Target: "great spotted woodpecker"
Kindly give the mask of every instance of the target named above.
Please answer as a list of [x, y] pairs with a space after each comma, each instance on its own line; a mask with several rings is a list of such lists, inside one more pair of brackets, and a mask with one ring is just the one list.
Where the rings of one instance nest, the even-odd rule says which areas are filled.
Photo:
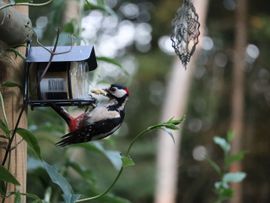
[[97, 94], [102, 94], [110, 99], [108, 102], [102, 105], [102, 104], [96, 106], [90, 111], [85, 112], [75, 118], [70, 115], [64, 108], [54, 105], [50, 105], [67, 123], [69, 127], [69, 133], [61, 137], [62, 139], [55, 145], [63, 147], [67, 145], [101, 139], [106, 137], [110, 135], [116, 131], [120, 126], [123, 121], [125, 114], [125, 106], [127, 102], [129, 94], [128, 89], [120, 85], [112, 84], [108, 89], [92, 91]]

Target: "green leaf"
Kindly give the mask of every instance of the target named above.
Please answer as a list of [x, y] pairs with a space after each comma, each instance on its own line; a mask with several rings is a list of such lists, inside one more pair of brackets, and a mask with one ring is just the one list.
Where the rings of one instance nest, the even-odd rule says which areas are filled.
[[0, 129], [5, 133], [6, 137], [9, 137], [10, 131], [8, 128], [8, 127], [5, 122], [1, 119], [0, 120]]
[[2, 83], [1, 86], [2, 87], [17, 87], [21, 89], [23, 87], [21, 85], [13, 81], [6, 81]]
[[[28, 0], [15, 0], [15, 2], [18, 3], [26, 2], [27, 3], [30, 1]], [[14, 1], [14, 0], [13, 0], [13, 1]]]
[[246, 153], [242, 151], [240, 152], [239, 152], [235, 154], [230, 155], [225, 159], [225, 163], [226, 167], [228, 167], [233, 163], [237, 161], [240, 161], [244, 159], [245, 154]]
[[71, 186], [68, 182], [57, 170], [54, 166], [47, 164], [49, 163], [43, 162], [43, 166], [46, 171], [53, 182], [54, 183], [59, 186], [63, 193], [63, 195], [62, 195], [65, 201], [65, 203], [73, 203], [77, 200], [79, 199], [79, 195], [74, 194]]
[[122, 161], [122, 165], [124, 168], [134, 166], [135, 164], [135, 163], [131, 157], [129, 156], [127, 156], [123, 155], [121, 159]]
[[92, 142], [90, 143], [84, 143], [76, 145], [72, 145], [75, 147], [81, 147], [89, 151], [94, 152], [92, 151], [97, 152], [103, 154], [112, 164], [118, 171], [121, 168], [122, 164], [120, 153], [121, 152], [111, 150], [107, 150], [98, 142]]
[[21, 185], [20, 184], [16, 178], [4, 167], [2, 166], [0, 166], [0, 180], [3, 181], [17, 185]]
[[14, 203], [21, 203], [21, 195], [19, 191], [16, 191], [14, 195], [15, 196]]
[[224, 188], [221, 192], [222, 197], [228, 199], [232, 197], [234, 193], [234, 190], [230, 188]]
[[234, 138], [235, 135], [234, 134], [232, 130], [231, 130], [227, 132], [227, 140], [230, 144]]
[[43, 203], [41, 199], [36, 195], [31, 193], [26, 193], [25, 195], [30, 198], [33, 199], [32, 203]]
[[118, 170], [120, 170], [120, 169], [122, 165], [121, 157], [120, 152], [111, 150], [108, 150], [104, 151], [104, 152], [106, 156], [110, 161], [114, 167]]
[[114, 11], [108, 6], [107, 6], [103, 3], [97, 2], [97, 4], [95, 4], [91, 2], [88, 1], [90, 0], [85, 0], [86, 4], [85, 2], [84, 9], [85, 11], [94, 10], [98, 10], [102, 11], [111, 15], [116, 15]]
[[52, 194], [52, 187], [48, 187], [45, 191], [43, 200], [45, 201], [43, 202], [51, 202]]
[[5, 195], [5, 182], [4, 181], [0, 181], [0, 195]]
[[229, 188], [229, 185], [226, 183], [221, 181], [217, 181], [216, 183], [215, 181], [214, 187], [215, 185], [215, 189], [219, 191], [220, 190], [225, 188]]
[[167, 123], [169, 124], [164, 124], [164, 127], [168, 129], [175, 130], [179, 129], [177, 126], [171, 123]]
[[104, 202], [107, 203], [107, 202], [112, 203], [131, 203], [130, 201], [121, 197], [116, 196], [112, 194], [107, 194], [109, 195], [106, 195], [101, 198], [100, 197], [100, 202]]
[[74, 21], [70, 21], [70, 22], [64, 24], [63, 31], [70, 34], [74, 34], [75, 30]]
[[185, 120], [185, 116], [181, 117], [183, 118], [178, 119], [174, 119], [172, 116], [171, 120], [170, 118], [168, 122], [174, 124], [175, 125], [179, 125]]
[[43, 162], [39, 159], [37, 159], [33, 157], [29, 157], [27, 160], [27, 170], [29, 171], [33, 171], [40, 168], [43, 168]]
[[15, 192], [11, 192], [10, 194], [15, 196], [15, 200], [16, 198], [18, 199], [14, 201], [20, 203], [21, 203], [21, 197], [22, 195], [27, 197], [31, 199], [32, 199], [34, 200], [30, 202], [33, 203], [43, 203], [41, 199], [36, 195], [31, 193], [20, 193], [20, 191], [18, 190]]
[[234, 182], [232, 183], [237, 183], [242, 181], [246, 176], [246, 173], [242, 172], [229, 172], [231, 173], [226, 173], [223, 177], [223, 181], [229, 183]]
[[8, 122], [5, 110], [5, 108], [3, 96], [0, 90], [0, 108], [1, 108], [4, 120], [4, 122], [6, 125], [7, 126], [8, 126]]
[[88, 183], [92, 185], [95, 181], [94, 176], [90, 170], [84, 168], [80, 165], [77, 163], [72, 161], [68, 161], [67, 166], [71, 167], [74, 170]]
[[61, 196], [63, 196], [65, 203], [75, 203], [77, 199], [78, 200], [80, 197], [80, 195], [76, 194], [64, 194]]
[[215, 143], [220, 147], [221, 147], [222, 150], [226, 153], [228, 153], [230, 149], [230, 144], [223, 138], [216, 136], [213, 138], [214, 143]]
[[216, 173], [220, 175], [221, 173], [221, 169], [216, 162], [215, 162], [209, 158], [206, 159], [210, 165], [216, 172]]
[[178, 125], [179, 125], [184, 121], [185, 117], [183, 116], [182, 118], [178, 119], [170, 118], [169, 120], [158, 125], [157, 125], [158, 127], [161, 126], [168, 129], [175, 130], [179, 129]]
[[217, 191], [217, 192], [222, 200], [224, 200], [228, 199], [232, 197], [234, 193], [233, 189], [229, 188], [219, 188]]
[[38, 157], [39, 158], [41, 159], [41, 155], [40, 148], [38, 142], [36, 138], [29, 130], [21, 128], [18, 128], [16, 132], [26, 141], [29, 146], [34, 152]]

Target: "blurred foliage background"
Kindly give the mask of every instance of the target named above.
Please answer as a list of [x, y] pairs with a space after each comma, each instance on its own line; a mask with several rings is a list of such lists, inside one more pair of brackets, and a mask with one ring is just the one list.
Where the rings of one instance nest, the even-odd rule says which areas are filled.
[[[73, 34], [77, 37], [75, 42], [94, 44], [97, 56], [110, 57], [117, 60], [129, 74], [125, 74], [114, 65], [99, 61], [99, 66], [95, 78], [94, 85], [102, 81], [111, 82], [121, 82], [129, 86], [131, 94], [127, 109], [127, 116], [124, 124], [119, 132], [110, 138], [100, 142], [104, 148], [109, 150], [124, 151], [132, 138], [141, 130], [154, 123], [159, 122], [169, 72], [175, 57], [170, 43], [171, 21], [182, 2], [177, 0], [126, 0], [88, 1], [101, 7], [91, 7], [84, 6], [81, 17], [82, 27], [75, 21], [65, 22], [64, 17], [68, 1], [62, 0], [55, 0], [51, 5], [40, 8], [30, 8], [30, 15], [38, 37], [43, 44], [52, 46], [57, 26], [64, 32]], [[196, 68], [193, 78], [181, 145], [181, 156], [179, 162], [178, 193], [178, 202], [189, 203], [193, 202], [208, 203], [214, 200], [213, 184], [216, 178], [214, 173], [205, 160], [198, 158], [195, 153], [206, 153], [218, 162], [221, 158], [221, 151], [211, 143], [214, 135], [224, 136], [230, 128], [232, 79], [232, 60], [234, 37], [234, 22], [235, 0], [225, 0], [217, 1], [211, 0], [209, 4], [206, 27], [206, 34], [203, 39], [202, 51], [196, 64]], [[265, 203], [270, 201], [270, 182], [268, 174], [270, 170], [269, 154], [270, 96], [270, 62], [268, 57], [270, 36], [270, 23], [269, 1], [249, 1], [248, 20], [248, 45], [246, 49], [245, 90], [245, 108], [244, 149], [247, 153], [244, 163], [244, 170], [247, 174], [244, 184], [243, 203]], [[108, 159], [114, 159], [103, 153], [96, 153], [96, 149], [88, 150], [71, 147], [67, 149], [56, 148], [54, 144], [66, 130], [65, 124], [54, 112], [47, 108], [40, 108], [33, 111], [29, 110], [29, 128], [36, 134], [42, 149], [42, 155], [50, 164], [55, 164], [68, 179], [76, 192], [89, 195], [94, 194], [106, 187], [111, 183], [116, 173], [115, 169]], [[132, 151], [136, 166], [126, 170], [118, 183], [112, 190], [112, 194], [97, 202], [125, 202], [127, 198], [130, 202], [145, 203], [153, 202], [155, 182], [155, 164], [156, 144], [157, 136], [146, 136], [136, 145]], [[57, 187], [50, 182], [45, 172], [37, 167], [35, 159], [30, 157], [28, 165], [28, 191], [43, 197], [53, 192], [52, 200], [58, 198], [59, 192]], [[82, 164], [84, 173], [79, 173], [75, 166], [66, 167], [74, 162]], [[70, 43], [68, 36], [62, 33], [60, 43], [65, 44]], [[87, 5], [83, 0], [76, 2]]]

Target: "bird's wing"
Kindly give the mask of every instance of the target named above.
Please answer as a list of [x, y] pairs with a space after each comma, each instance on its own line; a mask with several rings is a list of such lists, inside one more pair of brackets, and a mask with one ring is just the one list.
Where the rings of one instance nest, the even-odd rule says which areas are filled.
[[62, 139], [58, 142], [55, 144], [58, 146], [64, 147], [64, 146], [77, 143], [88, 142], [88, 141], [101, 139], [111, 134], [117, 130], [120, 126], [122, 120], [119, 116], [118, 118], [109, 119], [101, 121], [98, 121], [90, 125], [84, 126], [79, 129], [62, 136]]

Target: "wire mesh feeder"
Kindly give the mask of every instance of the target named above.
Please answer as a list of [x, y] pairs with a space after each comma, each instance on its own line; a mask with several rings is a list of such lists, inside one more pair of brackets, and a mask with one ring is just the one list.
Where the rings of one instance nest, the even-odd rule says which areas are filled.
[[200, 34], [199, 28], [200, 26], [199, 20], [198, 22], [199, 17], [192, 2], [192, 0], [184, 0], [183, 5], [178, 9], [175, 17], [172, 22], [172, 33], [171, 38], [172, 42], [172, 46], [185, 68], [189, 61], [196, 48], [196, 46], [198, 43], [198, 38]]

